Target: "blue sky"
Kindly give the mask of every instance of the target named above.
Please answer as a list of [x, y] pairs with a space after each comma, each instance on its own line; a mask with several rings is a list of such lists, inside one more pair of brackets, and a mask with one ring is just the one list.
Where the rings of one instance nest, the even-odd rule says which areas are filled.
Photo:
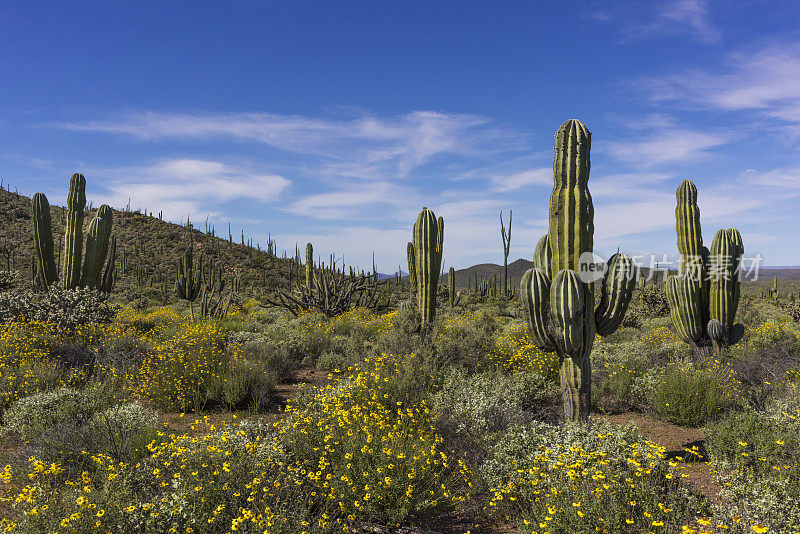
[[0, 2], [0, 177], [27, 195], [43, 190], [54, 203], [63, 204], [69, 175], [84, 172], [90, 201], [145, 208], [178, 222], [188, 214], [199, 224], [208, 216], [220, 233], [228, 224], [263, 243], [270, 232], [284, 249], [311, 241], [318, 252], [344, 254], [347, 263], [369, 264], [374, 250], [380, 271], [390, 272], [405, 261], [405, 247], [416, 214], [424, 204], [445, 218], [445, 265], [459, 268], [482, 262], [503, 262], [498, 212], [514, 209], [511, 259], [530, 258], [537, 239], [544, 233], [552, 181], [553, 134], [565, 119], [580, 118], [593, 133], [591, 187], [595, 205], [595, 251], [607, 256], [619, 247], [630, 254], [675, 254], [674, 192], [681, 179], [692, 178], [699, 188], [704, 238], [709, 244], [717, 227], [739, 227], [748, 255], [760, 252], [766, 265], [800, 265], [800, 6], [797, 2], [670, 0], [655, 2], [325, 2], [249, 1], [221, 2]]

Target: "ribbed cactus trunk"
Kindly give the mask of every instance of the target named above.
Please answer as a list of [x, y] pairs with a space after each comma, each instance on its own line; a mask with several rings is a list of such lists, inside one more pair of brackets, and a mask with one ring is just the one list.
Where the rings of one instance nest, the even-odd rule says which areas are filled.
[[456, 294], [455, 285], [455, 271], [453, 267], [450, 267], [448, 273], [448, 288], [449, 304], [451, 308], [455, 306], [455, 292]]
[[[591, 365], [589, 356], [591, 352], [595, 333], [595, 326], [593, 314], [594, 298], [591, 286], [586, 289], [578, 277], [581, 253], [593, 251], [593, 206], [588, 187], [590, 160], [591, 135], [586, 126], [575, 119], [564, 123], [556, 134], [554, 165], [554, 188], [551, 196], [548, 233], [551, 252], [551, 270], [553, 277], [551, 292], [551, 309], [556, 320], [556, 341], [562, 352], [561, 386], [566, 419], [575, 420], [588, 417], [591, 393]], [[555, 301], [555, 295], [570, 296], [564, 301]], [[560, 271], [571, 271], [570, 276], [560, 275]]]
[[306, 250], [306, 255], [305, 276], [306, 286], [309, 291], [313, 288], [313, 246], [311, 243], [307, 243]]
[[607, 336], [619, 327], [629, 304], [635, 283], [633, 261], [625, 254], [615, 254], [609, 261], [602, 285], [600, 303], [595, 310], [593, 284], [581, 280], [581, 255], [593, 251], [593, 206], [588, 187], [591, 134], [580, 121], [571, 120], [564, 123], [556, 134], [554, 165], [554, 188], [551, 196], [548, 233], [539, 242], [534, 253], [534, 268], [524, 273], [520, 286], [520, 297], [532, 341], [542, 350], [558, 352], [561, 363], [560, 375], [564, 418], [568, 420], [587, 420], [591, 405], [591, 351], [596, 333]]
[[413, 291], [416, 287], [416, 268], [415, 259], [414, 246], [412, 242], [407, 242], [407, 257], [409, 276], [409, 284]]
[[81, 279], [81, 285], [95, 290], [100, 286], [102, 273], [108, 250], [112, 227], [113, 215], [110, 207], [104, 204], [100, 208], [96, 216], [90, 223], [87, 234], [85, 255]]
[[52, 229], [49, 203], [45, 195], [41, 193], [37, 193], [33, 196], [32, 203], [33, 236], [36, 271], [38, 279], [44, 288], [47, 288], [58, 280], [58, 273], [54, 257]]
[[83, 237], [83, 229], [84, 211], [86, 203], [85, 188], [86, 182], [83, 174], [75, 173], [71, 177], [67, 203], [66, 222], [63, 252], [62, 284], [64, 288], [71, 289], [76, 287], [80, 284]]
[[721, 347], [736, 343], [744, 333], [743, 326], [734, 322], [740, 296], [740, 266], [744, 249], [741, 237], [737, 229], [722, 229], [716, 233], [710, 250], [703, 246], [696, 186], [690, 180], [683, 180], [676, 192], [676, 222], [677, 244], [681, 257], [679, 276], [671, 276], [666, 280], [665, 288], [670, 310], [670, 316], [676, 331], [687, 342], [697, 348], [713, 345], [715, 352]]
[[420, 311], [422, 324], [432, 323], [435, 317], [438, 280], [441, 267], [444, 223], [440, 216], [437, 221], [434, 213], [424, 206], [417, 218], [413, 228], [413, 249], [418, 306]]

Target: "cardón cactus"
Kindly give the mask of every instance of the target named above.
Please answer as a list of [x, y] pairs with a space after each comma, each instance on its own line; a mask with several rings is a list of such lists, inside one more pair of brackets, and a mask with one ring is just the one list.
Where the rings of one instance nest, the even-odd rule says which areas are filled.
[[593, 204], [588, 188], [591, 135], [585, 125], [574, 119], [564, 123], [556, 133], [554, 168], [554, 188], [551, 196], [548, 234], [538, 242], [534, 256], [534, 268], [524, 273], [520, 286], [520, 297], [532, 340], [543, 351], [556, 351], [561, 362], [560, 376], [565, 420], [588, 419], [591, 394], [591, 352], [595, 334], [608, 335], [619, 327], [629, 304], [635, 282], [633, 261], [625, 254], [615, 254], [610, 260], [603, 280], [600, 305], [594, 310], [593, 283], [584, 282], [578, 274], [581, 270], [581, 254], [593, 250]]
[[413, 255], [414, 263], [414, 278], [416, 283], [418, 304], [423, 324], [430, 323], [434, 320], [436, 308], [436, 296], [442, 257], [444, 223], [442, 217], [436, 218], [434, 212], [423, 206], [413, 227], [411, 247], [408, 248], [410, 259]]
[[[113, 218], [112, 210], [106, 205], [101, 206], [95, 218], [90, 223], [87, 238], [85, 259], [82, 264], [83, 250], [82, 230], [86, 200], [85, 195], [85, 177], [77, 173], [70, 178], [70, 190], [68, 196], [62, 266], [62, 285], [69, 290], [80, 285], [92, 289], [109, 290], [113, 283], [102, 283], [101, 279], [104, 271], [108, 272], [109, 280], [113, 275], [113, 266], [105, 261], [108, 254]], [[46, 289], [59, 279], [53, 252], [52, 228], [49, 211], [49, 204], [45, 195], [37, 192], [32, 199], [34, 250], [37, 268], [37, 277]], [[108, 260], [113, 264], [113, 257]]]
[[744, 249], [740, 232], [735, 229], [720, 229], [716, 233], [710, 250], [703, 246], [696, 186], [689, 180], [683, 180], [676, 192], [676, 221], [677, 243], [681, 257], [679, 274], [668, 277], [665, 286], [672, 321], [676, 330], [685, 341], [697, 347], [712, 345], [716, 348], [734, 344], [745, 334], [743, 326], [734, 323], [741, 291], [740, 270]]
[[48, 287], [57, 281], [58, 274], [53, 253], [53, 241], [49, 201], [43, 193], [37, 193], [33, 196], [32, 203], [33, 235], [38, 279], [44, 287]]

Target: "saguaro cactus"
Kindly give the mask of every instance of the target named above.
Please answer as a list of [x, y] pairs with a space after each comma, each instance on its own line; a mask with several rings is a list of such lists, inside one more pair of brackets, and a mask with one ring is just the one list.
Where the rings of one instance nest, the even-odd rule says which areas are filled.
[[507, 262], [510, 250], [511, 236], [511, 232], [513, 212], [511, 209], [509, 215], [509, 225], [507, 233], [503, 223], [502, 212], [500, 212], [501, 234], [503, 245], [504, 258], [503, 271], [503, 280], [502, 289], [504, 298], [508, 298], [508, 262]]
[[560, 376], [565, 420], [588, 419], [591, 395], [591, 365], [590, 356], [596, 332], [607, 336], [619, 327], [629, 304], [635, 282], [633, 261], [625, 254], [616, 254], [609, 260], [602, 284], [600, 304], [594, 309], [593, 283], [581, 280], [581, 255], [593, 250], [593, 205], [588, 188], [591, 134], [581, 122], [573, 119], [563, 123], [556, 135], [554, 165], [554, 186], [550, 201], [548, 234], [538, 242], [534, 256], [534, 268], [524, 273], [520, 286], [520, 298], [532, 340], [543, 351], [556, 351], [561, 362]]
[[710, 250], [703, 246], [696, 186], [689, 180], [684, 180], [677, 189], [676, 226], [678, 248], [681, 256], [679, 274], [668, 277], [665, 286], [672, 321], [676, 330], [685, 341], [697, 347], [712, 345], [716, 348], [737, 343], [744, 333], [743, 326], [734, 322], [740, 296], [740, 276], [741, 260], [744, 250], [741, 236], [737, 229], [722, 229], [717, 231]]
[[413, 227], [412, 238], [412, 246], [409, 250], [409, 257], [414, 257], [414, 276], [416, 283], [418, 305], [423, 325], [434, 321], [436, 306], [436, 295], [442, 257], [444, 223], [442, 217], [436, 218], [434, 212], [423, 206]]
[[[112, 210], [106, 205], [101, 206], [95, 218], [90, 223], [87, 238], [85, 259], [82, 264], [83, 251], [82, 228], [86, 201], [85, 194], [85, 177], [77, 173], [71, 177], [67, 205], [65, 232], [63, 254], [62, 285], [66, 288], [71, 289], [79, 285], [103, 290], [111, 285], [101, 284], [101, 278], [108, 253], [113, 217]], [[37, 269], [37, 277], [46, 289], [59, 279], [53, 252], [52, 229], [47, 198], [41, 193], [36, 193], [32, 200], [34, 245]], [[113, 266], [105, 269], [110, 269], [109, 276], [113, 273]]]

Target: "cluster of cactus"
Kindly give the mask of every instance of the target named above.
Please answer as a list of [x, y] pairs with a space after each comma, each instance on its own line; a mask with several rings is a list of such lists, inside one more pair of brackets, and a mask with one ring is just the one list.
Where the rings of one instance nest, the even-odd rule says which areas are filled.
[[779, 300], [779, 292], [778, 285], [777, 276], [773, 276], [773, 284], [772, 288], [770, 288], [769, 292], [769, 296], [775, 301]]
[[696, 186], [689, 180], [683, 180], [676, 192], [677, 203], [676, 212], [677, 244], [681, 258], [678, 275], [668, 276], [665, 285], [671, 319], [676, 330], [685, 341], [697, 347], [713, 345], [715, 349], [737, 343], [744, 333], [744, 326], [734, 322], [741, 292], [741, 263], [744, 249], [740, 233], [735, 228], [717, 230], [710, 248], [703, 246]]
[[408, 242], [407, 249], [410, 281], [416, 289], [418, 306], [421, 316], [422, 325], [432, 323], [435, 317], [437, 291], [442, 259], [444, 222], [442, 217], [437, 218], [433, 212], [424, 206], [418, 215], [412, 231], [412, 242]]
[[193, 303], [198, 300], [201, 317], [221, 318], [227, 315], [231, 301], [238, 292], [239, 285], [238, 278], [234, 283], [227, 297], [222, 296], [225, 285], [223, 274], [223, 268], [214, 264], [213, 260], [209, 263], [208, 268], [204, 269], [202, 255], [195, 261], [193, 251], [193, 246], [189, 245], [176, 265], [175, 295], [190, 303], [190, 316], [194, 319]]
[[564, 123], [555, 135], [554, 186], [550, 201], [548, 234], [539, 241], [534, 254], [534, 267], [524, 273], [520, 286], [520, 296], [531, 339], [541, 350], [558, 353], [561, 364], [560, 376], [565, 420], [587, 419], [590, 407], [591, 391], [591, 364], [590, 357], [595, 335], [607, 336], [619, 327], [630, 302], [635, 284], [635, 271], [631, 257], [617, 253], [608, 261], [602, 284], [600, 302], [595, 310], [593, 284], [585, 282], [579, 277], [582, 255], [593, 251], [593, 206], [588, 187], [591, 134], [583, 123], [573, 119]]
[[281, 307], [289, 311], [296, 316], [314, 309], [330, 317], [335, 316], [355, 308], [360, 307], [376, 310], [382, 310], [388, 308], [388, 299], [383, 300], [385, 283], [379, 281], [373, 258], [373, 274], [367, 274], [362, 270], [359, 276], [351, 266], [347, 275], [343, 261], [341, 267], [337, 266], [338, 261], [333, 254], [327, 266], [322, 262], [315, 266], [313, 256], [313, 246], [308, 242], [306, 249], [305, 283], [296, 282], [292, 291], [279, 291], [276, 298], [264, 298], [265, 305]]
[[[61, 275], [61, 286], [66, 289], [81, 287], [100, 290], [107, 293], [111, 291], [114, 280], [115, 241], [110, 240], [113, 220], [111, 208], [105, 204], [101, 206], [88, 228], [84, 255], [83, 226], [86, 203], [85, 189], [86, 181], [83, 175], [76, 173], [71, 176], [65, 218], [65, 228]], [[49, 288], [60, 279], [53, 253], [53, 238], [49, 203], [44, 193], [36, 193], [32, 200], [33, 238], [38, 283], [41, 287]], [[105, 263], [111, 247], [110, 263]]]

